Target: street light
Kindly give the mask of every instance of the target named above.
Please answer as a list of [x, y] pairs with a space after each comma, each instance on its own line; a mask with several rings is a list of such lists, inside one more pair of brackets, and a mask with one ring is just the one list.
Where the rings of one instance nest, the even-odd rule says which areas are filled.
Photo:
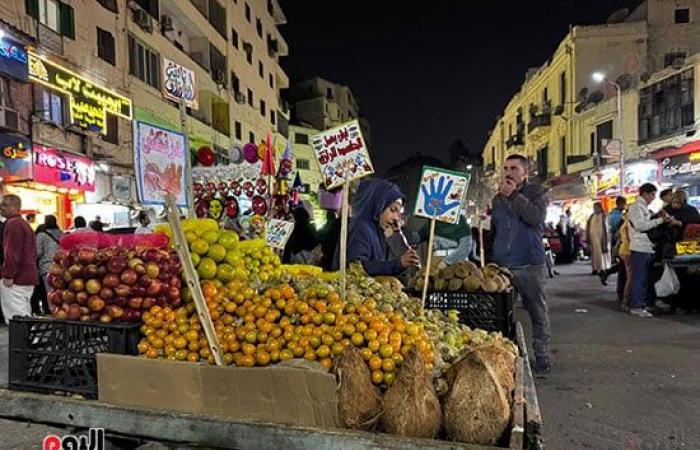
[[592, 74], [593, 80], [597, 83], [605, 82], [615, 87], [616, 91], [617, 107], [617, 117], [619, 133], [620, 147], [620, 176], [619, 180], [620, 184], [619, 188], [621, 196], [624, 196], [624, 170], [625, 164], [624, 141], [623, 126], [622, 119], [621, 86], [616, 82], [606, 77], [604, 73], [600, 72], [596, 72]]

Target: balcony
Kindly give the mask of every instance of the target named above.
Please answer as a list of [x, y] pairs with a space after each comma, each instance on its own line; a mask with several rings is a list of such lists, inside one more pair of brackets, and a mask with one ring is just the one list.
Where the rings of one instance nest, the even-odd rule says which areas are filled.
[[275, 24], [279, 26], [279, 25], [283, 25], [287, 23], [287, 20], [281, 7], [278, 0], [267, 0], [267, 9], [269, 13], [273, 19]]
[[511, 136], [505, 141], [506, 149], [510, 149], [513, 148], [513, 150], [517, 150], [524, 146], [524, 137], [522, 133], [518, 133], [516, 134]]
[[528, 134], [535, 132], [535, 131], [542, 132], [548, 131], [551, 124], [551, 114], [547, 113], [546, 115], [545, 113], [533, 116], [527, 126], [528, 130]]

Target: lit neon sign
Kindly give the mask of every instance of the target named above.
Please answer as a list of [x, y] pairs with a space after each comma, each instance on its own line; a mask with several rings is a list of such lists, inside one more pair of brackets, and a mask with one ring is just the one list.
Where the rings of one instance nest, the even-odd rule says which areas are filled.
[[60, 152], [54, 148], [48, 147], [42, 145], [34, 144], [34, 181], [55, 186], [93, 192], [95, 188], [96, 172], [94, 162], [90, 159], [83, 156]]
[[90, 81], [44, 59], [29, 51], [28, 56], [29, 78], [67, 95], [70, 100], [70, 122], [86, 129], [98, 131], [106, 134], [106, 114], [111, 113], [128, 120], [132, 119], [132, 105], [131, 100], [107, 89], [97, 86]]
[[0, 72], [4, 73], [22, 81], [27, 81], [28, 71], [27, 67], [28, 63], [28, 55], [26, 46], [15, 41], [7, 37], [0, 37]]

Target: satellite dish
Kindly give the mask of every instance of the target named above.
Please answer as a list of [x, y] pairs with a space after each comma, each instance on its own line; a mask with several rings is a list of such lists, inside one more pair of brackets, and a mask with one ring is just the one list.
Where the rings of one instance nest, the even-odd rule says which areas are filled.
[[685, 63], [685, 58], [681, 57], [676, 57], [672, 62], [672, 64], [671, 65], [674, 70], [678, 70], [682, 68]]
[[576, 113], [580, 113], [584, 110], [587, 105], [587, 103], [579, 103], [574, 109]]
[[625, 91], [631, 87], [633, 79], [631, 75], [628, 73], [626, 73], [621, 75], [616, 79], [616, 83], [620, 86], [621, 91]]
[[651, 78], [651, 74], [649, 71], [645, 71], [640, 75], [640, 79], [642, 82], [646, 82]]
[[613, 12], [607, 19], [606, 22], [608, 24], [613, 24], [622, 23], [628, 16], [631, 11], [627, 8], [623, 8]]
[[588, 88], [585, 87], [581, 89], [578, 94], [578, 101], [583, 103], [587, 102], [588, 94], [589, 93]]
[[599, 90], [597, 90], [590, 94], [590, 95], [588, 99], [590, 103], [596, 104], [603, 100], [605, 96], [603, 92]]

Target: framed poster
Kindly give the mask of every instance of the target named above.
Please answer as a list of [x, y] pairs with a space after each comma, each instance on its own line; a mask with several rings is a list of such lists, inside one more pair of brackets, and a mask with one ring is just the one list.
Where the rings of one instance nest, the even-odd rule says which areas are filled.
[[326, 189], [332, 189], [342, 185], [343, 183], [372, 174], [374, 170], [361, 131], [359, 121], [355, 120], [335, 128], [324, 131], [312, 137], [311, 142], [315, 156], [319, 164]]
[[422, 172], [414, 213], [417, 216], [454, 224], [459, 223], [461, 213], [465, 200], [471, 176], [469, 173], [462, 173], [428, 166], [424, 166]]
[[187, 202], [185, 173], [187, 165], [186, 140], [183, 134], [143, 122], [135, 121], [133, 126], [134, 138], [135, 168], [138, 194], [140, 203], [164, 205], [166, 194], [170, 193], [174, 196], [176, 205], [185, 208], [189, 206]]

